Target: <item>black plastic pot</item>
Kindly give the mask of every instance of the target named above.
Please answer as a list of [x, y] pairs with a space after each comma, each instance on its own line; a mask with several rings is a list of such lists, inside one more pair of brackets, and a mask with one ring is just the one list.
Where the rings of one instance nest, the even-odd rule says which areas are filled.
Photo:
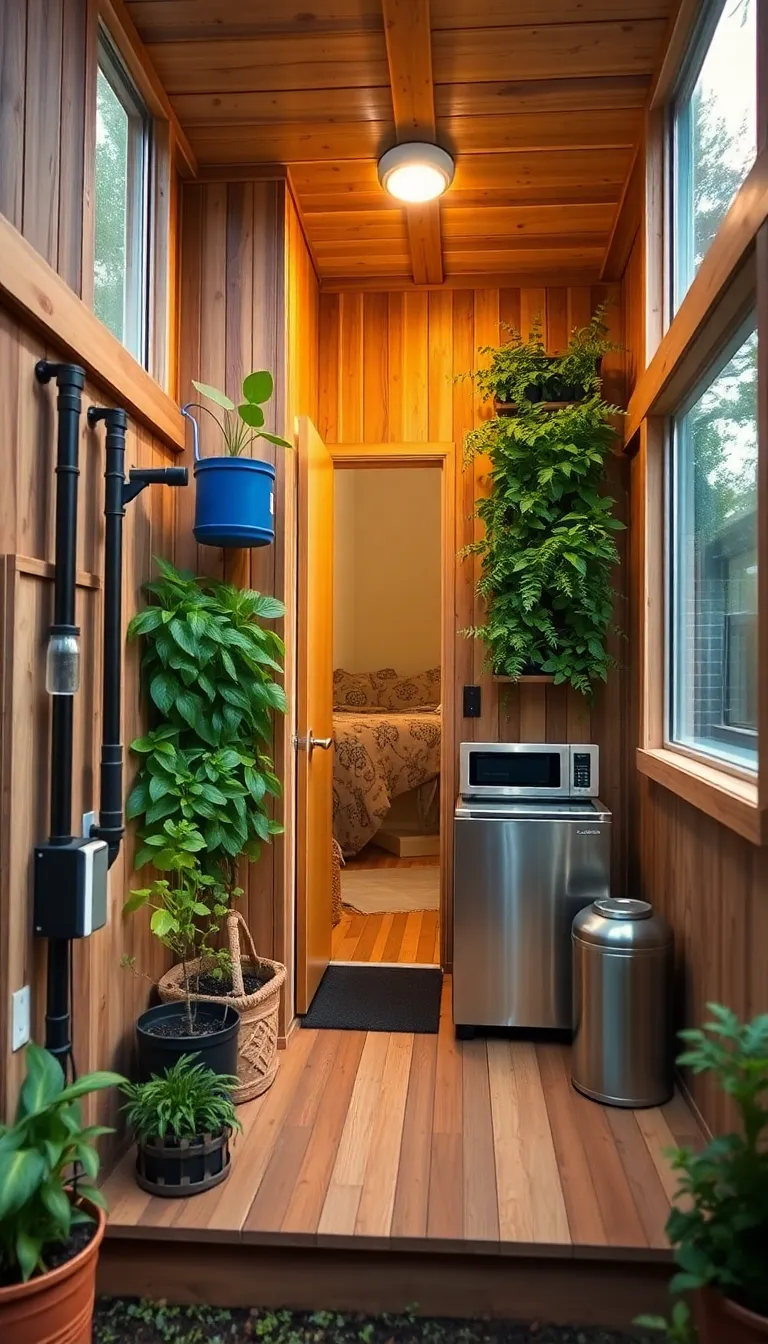
[[186, 1197], [209, 1190], [226, 1179], [230, 1172], [229, 1129], [214, 1135], [201, 1135], [189, 1140], [152, 1139], [139, 1143], [137, 1150], [136, 1181], [142, 1189], [157, 1196], [174, 1198]]
[[153, 1074], [162, 1075], [184, 1054], [197, 1056], [199, 1061], [218, 1074], [233, 1075], [237, 1074], [239, 1014], [233, 1006], [197, 1002], [193, 1005], [197, 1021], [210, 1024], [210, 1030], [204, 1034], [168, 1036], [154, 1034], [150, 1029], [154, 1023], [182, 1019], [187, 1015], [185, 1002], [169, 1002], [149, 1009], [138, 1018], [136, 1025], [138, 1052], [138, 1081], [147, 1081]]

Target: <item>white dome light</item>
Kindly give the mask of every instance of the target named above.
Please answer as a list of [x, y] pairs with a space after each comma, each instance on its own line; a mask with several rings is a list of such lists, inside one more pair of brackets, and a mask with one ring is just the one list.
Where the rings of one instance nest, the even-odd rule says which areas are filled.
[[402, 143], [383, 155], [378, 164], [379, 182], [388, 193], [407, 204], [423, 203], [438, 198], [450, 186], [454, 175], [454, 161], [447, 152], [432, 143]]

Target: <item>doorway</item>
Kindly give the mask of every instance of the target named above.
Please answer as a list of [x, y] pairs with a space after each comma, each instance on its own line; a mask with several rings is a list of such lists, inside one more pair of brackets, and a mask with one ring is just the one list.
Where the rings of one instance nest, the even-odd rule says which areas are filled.
[[[379, 964], [385, 960], [449, 966], [451, 961], [452, 828], [455, 785], [454, 705], [455, 578], [455, 476], [453, 443], [323, 444], [310, 422], [299, 421], [298, 592], [299, 596], [297, 658], [298, 683], [297, 752], [296, 1012], [306, 1013], [329, 962], [335, 957], [350, 959], [368, 961], [373, 951]], [[418, 800], [406, 800], [406, 814], [385, 805], [381, 817], [395, 824], [394, 850], [378, 844], [371, 850], [370, 841], [382, 828], [377, 822], [372, 835], [340, 865], [335, 864], [333, 840], [335, 727], [333, 720], [338, 687], [334, 685], [334, 585], [336, 553], [334, 496], [338, 483], [350, 493], [342, 480], [348, 472], [376, 473], [392, 467], [427, 473], [439, 483], [440, 662], [417, 671], [429, 675], [439, 666], [439, 699], [432, 697], [431, 724], [439, 729], [439, 762], [430, 786]], [[410, 834], [423, 844], [431, 829], [432, 849], [437, 837], [439, 853], [411, 855], [410, 869], [432, 869], [409, 884], [438, 884], [437, 908], [425, 922], [422, 908], [373, 911], [385, 917], [368, 931], [362, 947], [351, 948], [354, 928], [334, 937], [332, 888], [336, 869], [355, 877], [359, 887], [375, 885], [376, 879], [364, 874], [391, 871], [382, 883], [392, 886], [392, 873], [403, 871]], [[419, 928], [407, 930], [407, 915], [419, 913]], [[341, 905], [351, 904], [349, 884]], [[385, 665], [362, 671], [382, 672]], [[392, 954], [401, 933], [396, 958]]]
[[441, 473], [430, 466], [405, 466], [376, 461], [366, 464], [336, 463], [334, 490], [333, 665], [333, 826], [334, 870], [332, 960], [362, 963], [439, 964], [440, 841], [441, 682]]

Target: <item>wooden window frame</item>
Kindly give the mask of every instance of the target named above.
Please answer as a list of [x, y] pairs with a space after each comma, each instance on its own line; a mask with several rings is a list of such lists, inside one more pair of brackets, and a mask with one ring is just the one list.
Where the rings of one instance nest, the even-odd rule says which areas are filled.
[[93, 166], [95, 151], [95, 95], [98, 58], [96, 36], [101, 22], [151, 117], [149, 232], [150, 236], [147, 326], [147, 368], [152, 378], [172, 396], [176, 396], [178, 379], [178, 347], [179, 271], [177, 249], [179, 205], [179, 177], [190, 179], [198, 176], [197, 160], [123, 1], [119, 0], [87, 0], [97, 13], [89, 30], [95, 35], [88, 53], [89, 143], [86, 148], [86, 188], [84, 194], [85, 215], [83, 235], [83, 300], [92, 307], [93, 244]]
[[[646, 124], [645, 256], [646, 364], [628, 404], [624, 450], [638, 457], [639, 506], [637, 516], [640, 539], [642, 588], [639, 605], [641, 691], [637, 770], [758, 846], [768, 842], [768, 745], [759, 753], [757, 777], [667, 742], [665, 697], [667, 689], [666, 655], [665, 470], [671, 417], [701, 380], [748, 315], [756, 309], [758, 340], [758, 668], [768, 667], [768, 2], [758, 0], [758, 150], [755, 163], [741, 186], [677, 311], [672, 316], [670, 280], [664, 239], [671, 216], [667, 163], [673, 83], [668, 81], [664, 102], [651, 105]], [[758, 676], [758, 737], [763, 744], [768, 744], [768, 676]]]

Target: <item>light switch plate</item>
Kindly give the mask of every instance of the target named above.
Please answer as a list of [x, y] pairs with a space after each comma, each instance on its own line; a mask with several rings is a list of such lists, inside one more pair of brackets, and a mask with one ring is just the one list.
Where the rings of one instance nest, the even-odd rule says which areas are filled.
[[27, 985], [12, 993], [12, 1051], [18, 1051], [30, 1041], [30, 987]]

